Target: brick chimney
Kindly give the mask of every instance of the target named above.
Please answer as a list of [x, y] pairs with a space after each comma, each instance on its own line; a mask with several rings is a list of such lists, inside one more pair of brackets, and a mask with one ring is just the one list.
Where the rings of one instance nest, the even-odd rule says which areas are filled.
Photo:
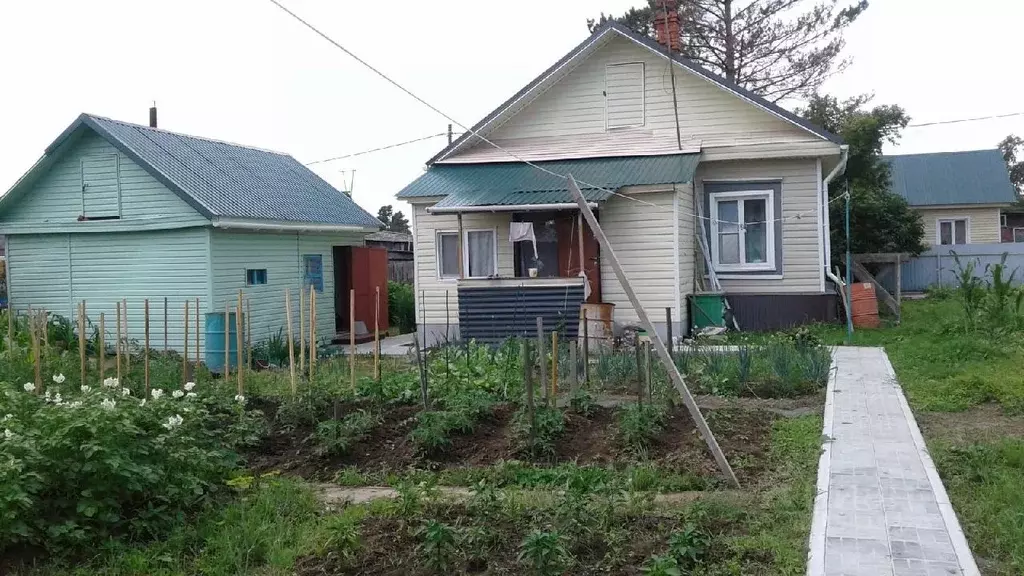
[[681, 48], [680, 37], [680, 26], [676, 0], [655, 0], [654, 7], [653, 21], [657, 40], [660, 44], [667, 47], [673, 52], [679, 52]]
[[150, 107], [149, 112], [149, 126], [152, 128], [157, 128], [157, 110], [155, 100], [152, 107]]

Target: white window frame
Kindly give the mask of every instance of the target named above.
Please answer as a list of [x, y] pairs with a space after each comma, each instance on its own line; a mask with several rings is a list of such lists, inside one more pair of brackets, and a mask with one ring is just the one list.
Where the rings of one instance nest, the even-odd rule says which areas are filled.
[[[711, 225], [711, 248], [713, 263], [716, 272], [776, 271], [775, 238], [775, 189], [765, 189], [763, 190], [754, 190], [719, 192], [710, 193], [709, 198]], [[738, 201], [739, 236], [740, 254], [741, 261], [745, 259], [745, 229], [742, 224], [743, 216], [743, 200], [750, 199], [766, 199], [766, 263], [752, 263], [724, 264], [720, 263], [719, 244], [719, 236], [718, 203], [722, 201]]]
[[[954, 246], [971, 244], [971, 222], [969, 216], [956, 216], [952, 217], [937, 218], [935, 225], [935, 246]], [[965, 221], [965, 240], [964, 244], [957, 244], [955, 234], [955, 221]], [[941, 224], [947, 222], [951, 224], [951, 237], [953, 242], [947, 245], [941, 243]]]
[[[497, 228], [475, 228], [471, 229], [464, 229], [463, 234], [462, 250], [464, 278], [486, 278], [498, 275]], [[469, 243], [468, 239], [471, 232], [490, 232], [493, 237], [492, 248], [493, 268], [491, 274], [480, 276], [470, 276], [469, 273], [470, 268], [469, 263]]]
[[459, 274], [458, 270], [454, 275], [444, 275], [442, 265], [443, 261], [441, 251], [442, 244], [441, 239], [441, 235], [453, 235], [458, 239], [459, 234], [457, 230], [435, 230], [435, 248], [436, 270], [437, 278], [440, 280], [456, 280], [459, 278]]
[[[605, 97], [604, 116], [605, 132], [642, 127], [646, 126], [646, 62], [622, 62], [606, 64], [605, 84], [604, 93]], [[622, 125], [610, 126], [608, 120], [608, 70], [613, 67], [630, 66], [635, 66], [638, 64], [641, 68], [641, 121], [637, 124]]]
[[[1024, 227], [1015, 227], [1011, 230], [1013, 230], [1013, 241], [1014, 243], [1018, 243], [1017, 236], [1017, 231], [1019, 230], [1023, 232], [1024, 232]], [[1023, 238], [1020, 242], [1024, 242]], [[1024, 238], [1024, 236], [1021, 237]]]
[[1002, 228], [1008, 227], [1008, 221], [1007, 214], [1004, 213], [1000, 213], [1000, 227], [1004, 227]]

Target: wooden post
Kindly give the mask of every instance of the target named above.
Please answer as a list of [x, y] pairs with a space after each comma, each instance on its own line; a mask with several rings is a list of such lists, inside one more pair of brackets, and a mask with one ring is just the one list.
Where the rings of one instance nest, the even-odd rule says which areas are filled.
[[245, 321], [246, 331], [247, 362], [247, 368], [251, 373], [252, 367], [252, 349], [251, 322], [251, 299], [246, 299]]
[[150, 333], [150, 318], [149, 299], [144, 299], [144, 377], [146, 398], [148, 397], [150, 390], [149, 365]]
[[353, 393], [356, 389], [356, 375], [355, 367], [356, 345], [355, 328], [356, 324], [354, 316], [355, 312], [355, 290], [350, 288], [349, 316], [350, 322], [350, 345], [349, 354], [350, 376], [350, 383]]
[[43, 337], [44, 350], [48, 348], [48, 331], [49, 333], [48, 316], [46, 310], [42, 309], [40, 312], [41, 323], [40, 327]]
[[570, 341], [569, 353], [570, 373], [570, 391], [571, 395], [575, 396], [578, 390], [579, 386], [578, 357], [577, 354], [577, 343]]
[[299, 372], [305, 375], [305, 296], [304, 289], [300, 288], [299, 293], [299, 346], [300, 350], [299, 361]]
[[310, 289], [309, 310], [309, 377], [311, 382], [315, 374], [315, 367], [318, 351], [316, 336], [316, 293], [315, 288], [311, 285]]
[[[523, 364], [523, 374], [526, 396], [526, 405], [530, 424], [529, 431], [529, 445], [532, 451], [535, 441], [535, 417], [534, 390], [532, 376], [532, 360], [530, 356], [530, 348], [528, 339], [524, 339], [521, 344], [521, 353]], [[540, 365], [543, 366], [543, 360]]]
[[[200, 299], [197, 297], [195, 301], [195, 333], [194, 331], [195, 339], [195, 366], [199, 366], [201, 362], [200, 353], [201, 355], [200, 347], [201, 341], [202, 343], [200, 328]], [[188, 319], [186, 316], [186, 324], [188, 323]]]
[[648, 341], [644, 346], [645, 381], [647, 390], [646, 390], [648, 401], [653, 405], [653, 393], [652, 395], [653, 378], [651, 360], [651, 345]]
[[901, 255], [897, 253], [895, 262], [896, 270], [896, 289], [897, 311], [897, 324], [901, 324], [902, 310], [902, 274]]
[[643, 375], [641, 358], [642, 354], [642, 344], [640, 338], [639, 332], [637, 332], [634, 350], [636, 370], [637, 391], [638, 397], [638, 403], [642, 403], [642, 397]]
[[182, 371], [183, 385], [188, 382], [189, 376], [188, 360], [189, 358], [189, 325], [191, 321], [189, 306], [189, 301], [187, 298], [184, 303], [184, 337], [183, 344], [182, 367]]
[[463, 248], [464, 238], [463, 239], [464, 233], [462, 212], [457, 213], [458, 235], [457, 251], [458, 255], [458, 270], [460, 279], [465, 278], [464, 264], [463, 260], [464, 246]]
[[583, 307], [582, 311], [583, 327], [582, 368], [583, 382], [589, 385], [589, 330], [587, 314], [587, 310]]
[[669, 349], [670, 353], [674, 353], [673, 325], [672, 318], [672, 307], [665, 307], [666, 315], [666, 321], [667, 345]]
[[421, 357], [421, 351], [419, 334], [417, 333], [414, 338], [414, 345], [421, 391], [421, 399], [423, 404], [424, 410], [429, 410], [430, 406], [425, 367], [423, 359]]
[[8, 344], [9, 348], [13, 345], [14, 325], [14, 310], [9, 301], [7, 311], [7, 316], [8, 324], [7, 328]]
[[116, 370], [117, 378], [120, 382], [122, 376], [121, 369], [122, 362], [121, 361], [121, 339], [122, 335], [121, 324], [121, 317], [122, 313], [121, 306], [121, 302], [116, 302], [116, 336], [117, 336], [115, 348], [116, 358]]
[[290, 289], [286, 288], [285, 293], [286, 316], [287, 326], [287, 332], [289, 356], [289, 365], [291, 390], [294, 397], [297, 393], [297, 386], [295, 366], [295, 362], [292, 318], [290, 296]]
[[85, 328], [85, 302], [84, 300], [79, 303], [78, 310], [79, 347], [80, 357], [80, 376], [82, 385], [86, 385], [86, 377]]
[[245, 372], [243, 359], [244, 347], [243, 306], [243, 291], [239, 289], [236, 311], [236, 356], [237, 368], [236, 366], [238, 395], [244, 395], [244, 372]]
[[380, 345], [379, 322], [380, 288], [379, 286], [375, 286], [375, 293], [374, 320], [374, 379], [379, 382], [381, 377], [380, 364]]
[[580, 266], [581, 272], [585, 272], [586, 261], [585, 256], [584, 229], [583, 231], [583, 218], [581, 213], [577, 213], [577, 218], [578, 239], [579, 249]]
[[553, 407], [557, 405], [558, 383], [558, 364], [559, 358], [558, 335], [558, 331], [554, 330], [552, 333], [552, 359], [551, 363], [552, 379], [552, 387], [551, 404]]
[[545, 402], [549, 401], [548, 394], [546, 366], [543, 318], [538, 316], [536, 320], [537, 326], [537, 356], [539, 365], [540, 385], [543, 392], [543, 397]]
[[101, 383], [105, 378], [105, 315], [102, 311], [99, 316], [99, 328], [98, 351], [98, 361]]
[[652, 342], [668, 374], [687, 407], [696, 425], [723, 474], [734, 487], [739, 487], [739, 483], [729, 463], [717, 442], [686, 384], [664, 344], [654, 329], [653, 325], [639, 301], [610, 243], [590, 209], [573, 177], [569, 174], [568, 179], [569, 189], [592, 230], [599, 242], [602, 249], [602, 261], [607, 260], [630, 301], [643, 327], [652, 333]]
[[127, 300], [125, 297], [122, 301], [122, 307], [124, 326], [123, 334], [124, 338], [125, 366], [125, 370], [126, 376], [130, 376], [131, 355], [128, 314]]
[[30, 335], [33, 349], [35, 388], [35, 394], [42, 394], [41, 357], [41, 353], [39, 343], [39, 336], [37, 330], [38, 320], [29, 314], [29, 323]]
[[[169, 304], [167, 296], [164, 299], [164, 320], [163, 324], [164, 328], [164, 353], [165, 355], [169, 352], [168, 335], [168, 329], [169, 311], [168, 306]], [[186, 317], [186, 324], [188, 320]]]
[[230, 304], [225, 304], [224, 331], [224, 365], [223, 376], [225, 383], [230, 376], [230, 325]]

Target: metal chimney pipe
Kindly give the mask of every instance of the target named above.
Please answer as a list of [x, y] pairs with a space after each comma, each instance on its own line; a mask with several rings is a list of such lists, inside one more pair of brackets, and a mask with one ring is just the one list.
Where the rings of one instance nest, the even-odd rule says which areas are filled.
[[152, 128], [158, 128], [157, 119], [157, 110], [155, 102], [153, 104], [149, 109], [149, 126]]

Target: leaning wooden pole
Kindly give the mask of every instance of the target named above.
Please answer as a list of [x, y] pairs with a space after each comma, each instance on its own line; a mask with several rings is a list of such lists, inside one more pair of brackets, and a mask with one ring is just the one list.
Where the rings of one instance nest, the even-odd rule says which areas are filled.
[[290, 294], [290, 288], [285, 288], [285, 299], [288, 345], [290, 378], [291, 390], [294, 397], [297, 393], [297, 388], [293, 334], [293, 329]]
[[597, 238], [602, 250], [602, 260], [609, 262], [619, 282], [630, 301], [643, 327], [647, 331], [664, 366], [674, 385], [682, 398], [696, 425], [723, 474], [734, 487], [740, 487], [737, 478], [695, 401], [682, 376], [675, 365], [664, 343], [654, 328], [653, 324], [640, 303], [607, 237], [595, 217], [572, 175], [568, 175], [568, 187], [592, 231]]

